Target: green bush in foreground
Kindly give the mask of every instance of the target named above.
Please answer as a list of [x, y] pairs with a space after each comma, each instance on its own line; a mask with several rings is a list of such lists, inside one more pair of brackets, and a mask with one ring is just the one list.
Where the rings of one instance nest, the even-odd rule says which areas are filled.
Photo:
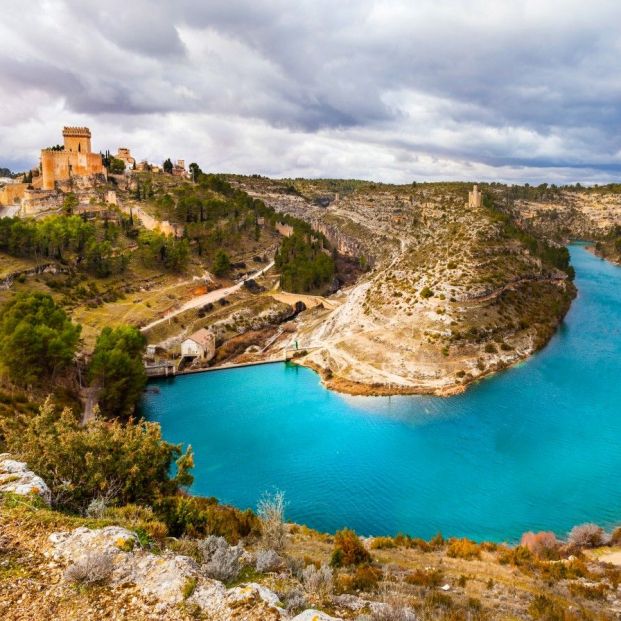
[[[179, 487], [190, 485], [193, 479], [189, 472], [193, 465], [191, 447], [182, 455], [181, 446], [163, 441], [159, 424], [146, 422], [124, 424], [117, 421], [108, 422], [98, 418], [83, 426], [70, 409], [58, 411], [49, 398], [35, 416], [24, 415], [17, 420], [3, 422], [3, 433], [7, 449], [19, 459], [23, 460], [46, 481], [52, 492], [54, 504], [61, 508], [82, 513], [94, 498], [105, 497], [112, 503], [123, 505], [131, 503], [150, 505], [157, 499], [177, 492]], [[177, 474], [173, 477], [168, 473], [176, 459]]]

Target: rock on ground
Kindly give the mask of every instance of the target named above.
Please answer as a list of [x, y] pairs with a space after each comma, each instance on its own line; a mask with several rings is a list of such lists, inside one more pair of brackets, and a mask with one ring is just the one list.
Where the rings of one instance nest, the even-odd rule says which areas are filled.
[[28, 495], [35, 494], [42, 498], [47, 505], [51, 504], [51, 491], [41, 477], [29, 470], [26, 463], [14, 460], [9, 454], [4, 453], [0, 455], [0, 492], [8, 492], [23, 495]]
[[[112, 570], [109, 581], [112, 586], [135, 584], [142, 594], [157, 601], [156, 609], [160, 612], [183, 601], [199, 606], [211, 621], [280, 621], [288, 618], [280, 604], [278, 596], [264, 586], [254, 583], [243, 584], [228, 590], [223, 583], [203, 576], [199, 565], [191, 558], [166, 552], [158, 556], [141, 548], [136, 534], [122, 527], [110, 526], [92, 530], [85, 527], [78, 528], [70, 532], [54, 533], [48, 538], [53, 547], [49, 555], [55, 561], [70, 565], [85, 557], [96, 555], [107, 555], [112, 561]], [[186, 592], [193, 581], [191, 592]]]

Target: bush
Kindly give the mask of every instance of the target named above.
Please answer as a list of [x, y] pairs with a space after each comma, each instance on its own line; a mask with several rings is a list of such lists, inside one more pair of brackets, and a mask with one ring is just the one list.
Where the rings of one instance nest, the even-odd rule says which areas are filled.
[[424, 570], [420, 569], [416, 569], [405, 576], [405, 583], [417, 586], [430, 587], [437, 587], [441, 585], [444, 577], [443, 572], [439, 569]]
[[449, 543], [447, 554], [449, 557], [460, 558], [467, 560], [478, 559], [480, 558], [480, 548], [478, 544], [466, 538], [461, 539], [452, 539]]
[[333, 574], [331, 569], [326, 564], [318, 568], [312, 564], [306, 567], [302, 573], [302, 581], [305, 592], [311, 597], [318, 601], [324, 601], [332, 594], [334, 586], [333, 583]]
[[93, 584], [105, 582], [110, 576], [113, 570], [113, 562], [110, 555], [101, 553], [89, 553], [76, 561], [65, 570], [64, 575], [65, 580], [74, 584]]
[[558, 557], [558, 553], [559, 543], [554, 533], [547, 531], [543, 531], [538, 533], [530, 532], [524, 533], [521, 539], [520, 545], [528, 549], [533, 554], [539, 558], [552, 560]]
[[331, 565], [337, 567], [349, 566], [367, 563], [371, 562], [371, 556], [364, 546], [359, 538], [353, 530], [348, 529], [344, 529], [336, 533], [334, 543], [334, 547], [331, 559]]
[[295, 614], [307, 608], [308, 604], [306, 597], [303, 592], [297, 589], [293, 589], [286, 593], [283, 598], [284, 602], [285, 608], [290, 614]]
[[[1, 425], [7, 449], [18, 458], [24, 461], [46, 481], [52, 492], [53, 504], [82, 513], [94, 498], [112, 496], [118, 504], [150, 504], [163, 495], [176, 493], [180, 485], [188, 485], [192, 480], [189, 470], [193, 465], [191, 449], [182, 455], [180, 446], [163, 441], [159, 424], [146, 422], [124, 424], [117, 421], [108, 422], [97, 418], [84, 426], [68, 407], [59, 412], [49, 397], [36, 415], [23, 416], [11, 424]], [[170, 477], [170, 470], [176, 458], [177, 476]]]
[[260, 573], [275, 572], [282, 568], [284, 564], [284, 562], [280, 555], [273, 550], [260, 550], [257, 554], [255, 567]]
[[354, 590], [367, 592], [374, 591], [377, 587], [382, 577], [382, 572], [381, 570], [370, 565], [363, 565], [357, 567], [354, 573], [351, 585]]
[[426, 286], [421, 289], [420, 293], [420, 297], [424, 299], [425, 299], [429, 298], [433, 296], [433, 291], [427, 286]]
[[521, 545], [514, 548], [501, 548], [498, 557], [499, 564], [509, 564], [520, 567], [523, 566], [531, 566], [534, 560], [533, 556], [529, 549]]
[[535, 620], [548, 621], [578, 621], [579, 617], [566, 610], [564, 606], [556, 602], [544, 594], [537, 594], [529, 606], [528, 611], [529, 615]]
[[133, 504], [129, 504], [121, 507], [116, 507], [106, 508], [102, 516], [107, 519], [116, 521], [125, 527], [135, 531], [137, 534], [142, 545], [146, 544], [143, 540], [153, 539], [160, 540], [166, 537], [168, 533], [167, 526], [158, 519], [151, 507], [142, 506]]
[[371, 549], [390, 549], [396, 547], [395, 541], [390, 537], [375, 537], [371, 543]]
[[243, 511], [227, 505], [219, 505], [215, 498], [193, 497], [181, 495], [163, 497], [155, 501], [153, 507], [157, 517], [167, 525], [170, 535], [176, 537], [186, 536], [195, 537], [201, 537], [209, 535], [217, 535], [225, 538], [229, 543], [236, 544], [240, 539], [260, 535], [260, 522], [251, 510]]
[[243, 553], [242, 548], [237, 546], [229, 546], [224, 538], [215, 536], [210, 536], [199, 543], [199, 549], [205, 562], [203, 569], [208, 577], [225, 582], [229, 582], [237, 577], [240, 571], [240, 559]]
[[600, 527], [593, 523], [587, 523], [573, 527], [568, 536], [568, 544], [581, 548], [594, 548], [605, 544], [606, 540], [604, 530]]
[[283, 492], [278, 491], [271, 495], [265, 495], [259, 502], [257, 511], [261, 524], [263, 544], [266, 548], [281, 552], [285, 549], [287, 535], [284, 520], [284, 515], [285, 501]]

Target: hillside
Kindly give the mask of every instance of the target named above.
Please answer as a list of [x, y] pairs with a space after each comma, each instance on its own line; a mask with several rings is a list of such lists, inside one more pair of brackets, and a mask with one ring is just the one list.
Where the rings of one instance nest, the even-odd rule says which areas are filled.
[[459, 391], [470, 382], [527, 357], [546, 343], [569, 307], [575, 292], [565, 249], [534, 238], [515, 227], [490, 193], [481, 207], [467, 207], [467, 184], [422, 184], [410, 186], [392, 186], [360, 182], [314, 181], [277, 182], [254, 177], [234, 179], [243, 189], [280, 211], [306, 219], [344, 253], [357, 254], [362, 263], [373, 268], [341, 296], [341, 307], [326, 313], [314, 313], [299, 320], [297, 336], [300, 349], [309, 351], [297, 360], [320, 371], [327, 386], [347, 392], [367, 394], [418, 393], [450, 394]]
[[545, 621], [611, 621], [621, 615], [621, 601], [618, 596], [621, 571], [618, 565], [618, 529], [611, 538], [593, 524], [572, 530], [569, 543], [558, 542], [552, 533], [528, 533], [518, 547], [437, 536], [429, 542], [405, 536], [360, 539], [350, 530], [327, 536], [302, 526], [271, 519], [251, 520], [252, 530], [239, 539], [233, 512], [228, 523], [211, 518], [206, 528], [226, 532], [223, 539], [191, 530], [181, 538], [168, 535], [184, 521], [198, 525], [199, 512], [189, 512], [168, 523], [148, 506], [107, 507], [102, 501], [90, 504], [87, 517], [70, 515], [48, 508], [50, 489], [23, 465], [4, 456], [0, 456], [0, 614], [6, 621], [52, 619], [152, 619], [228, 621], [435, 621], [514, 621], [531, 619]]

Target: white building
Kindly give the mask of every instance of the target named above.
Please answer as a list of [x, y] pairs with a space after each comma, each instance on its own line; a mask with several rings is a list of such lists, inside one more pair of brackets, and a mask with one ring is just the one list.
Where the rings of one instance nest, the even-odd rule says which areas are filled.
[[209, 330], [202, 328], [191, 335], [184, 340], [181, 345], [181, 353], [182, 357], [188, 357], [199, 358], [205, 360], [211, 360], [215, 354], [215, 335]]

